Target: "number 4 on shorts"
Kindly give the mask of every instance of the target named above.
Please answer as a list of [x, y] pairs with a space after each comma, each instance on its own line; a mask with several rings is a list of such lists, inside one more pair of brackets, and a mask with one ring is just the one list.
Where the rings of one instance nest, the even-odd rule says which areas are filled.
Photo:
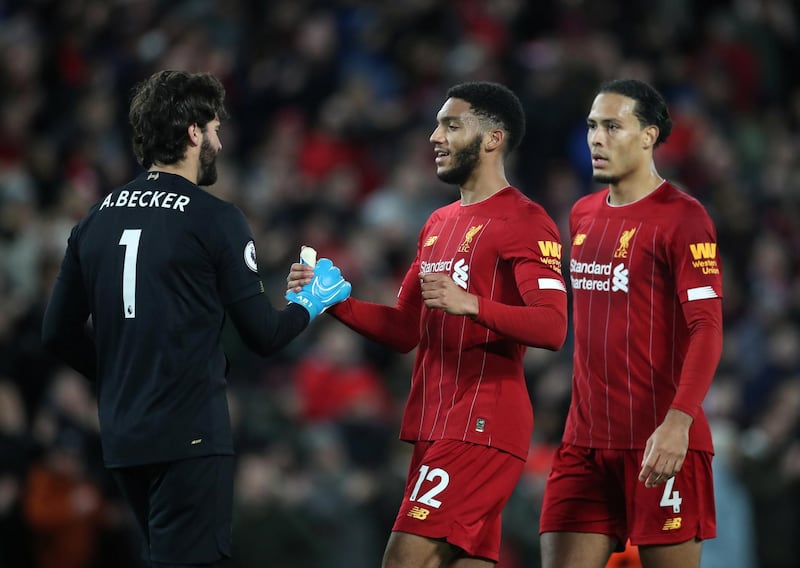
[[672, 506], [674, 513], [680, 513], [682, 500], [677, 490], [673, 491], [672, 490], [675, 478], [671, 477], [666, 481], [660, 504], [661, 507], [667, 507]]

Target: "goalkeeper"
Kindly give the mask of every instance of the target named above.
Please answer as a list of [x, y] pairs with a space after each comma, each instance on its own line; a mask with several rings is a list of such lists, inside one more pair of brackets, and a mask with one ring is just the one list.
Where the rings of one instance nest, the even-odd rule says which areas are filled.
[[136, 87], [129, 112], [135, 154], [145, 171], [125, 185], [110, 192], [73, 228], [43, 321], [42, 344], [94, 383], [97, 394], [103, 459], [129, 503], [142, 532], [146, 565], [161, 568], [172, 566], [211, 568], [230, 555], [234, 465], [232, 436], [226, 396], [227, 361], [219, 340], [227, 314], [249, 348], [261, 355], [273, 354], [301, 333], [318, 313], [348, 296], [350, 288], [330, 261], [320, 260], [307, 285], [294, 291], [286, 308], [278, 311], [266, 299], [258, 270], [253, 235], [241, 210], [204, 190], [217, 180], [216, 158], [221, 150], [221, 123], [225, 119], [224, 88], [215, 76], [177, 71], [159, 71]]

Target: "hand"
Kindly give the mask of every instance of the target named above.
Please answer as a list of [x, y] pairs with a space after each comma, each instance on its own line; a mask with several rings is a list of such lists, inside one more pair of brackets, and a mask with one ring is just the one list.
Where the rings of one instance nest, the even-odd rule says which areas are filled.
[[420, 273], [422, 296], [426, 306], [431, 309], [440, 309], [451, 315], [458, 315], [477, 316], [479, 308], [477, 297], [468, 293], [457, 285], [448, 274], [441, 273]]
[[642, 463], [642, 468], [639, 475], [639, 480], [645, 482], [645, 486], [649, 488], [659, 486], [678, 473], [682, 466], [688, 449], [689, 437], [689, 429], [693, 421], [692, 417], [685, 413], [674, 409], [670, 409], [664, 421], [654, 432], [647, 441]]
[[[310, 283], [314, 276], [314, 272], [316, 253], [312, 247], [301, 246], [300, 262], [291, 264], [289, 275], [287, 277], [287, 294], [290, 292], [300, 292], [303, 286]], [[314, 262], [309, 262], [310, 256], [314, 258]], [[310, 250], [314, 253], [310, 255], [306, 252]]]
[[300, 304], [309, 311], [310, 321], [331, 306], [348, 298], [351, 291], [351, 284], [343, 278], [339, 269], [334, 265], [330, 259], [324, 258], [317, 262], [313, 270], [313, 277], [296, 292], [290, 284], [301, 281], [305, 278], [292, 278], [292, 272], [298, 272], [305, 274], [304, 270], [311, 268], [297, 263], [293, 264], [288, 281], [290, 287], [285, 296], [290, 302]]

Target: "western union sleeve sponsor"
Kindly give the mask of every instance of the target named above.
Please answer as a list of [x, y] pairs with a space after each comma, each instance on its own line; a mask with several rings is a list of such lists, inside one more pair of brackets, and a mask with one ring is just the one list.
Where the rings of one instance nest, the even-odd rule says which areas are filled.
[[694, 260], [715, 259], [716, 257], [716, 243], [710, 242], [706, 242], [704, 243], [694, 243], [690, 244], [690, 249]]

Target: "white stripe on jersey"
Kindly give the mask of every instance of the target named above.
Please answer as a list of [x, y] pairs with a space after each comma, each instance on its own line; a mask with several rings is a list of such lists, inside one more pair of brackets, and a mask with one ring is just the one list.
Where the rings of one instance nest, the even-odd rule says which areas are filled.
[[538, 281], [539, 289], [544, 290], [550, 289], [551, 290], [560, 290], [566, 292], [566, 288], [564, 283], [558, 279], [554, 278], [539, 278]]
[[717, 294], [711, 286], [704, 286], [702, 287], [694, 288], [687, 290], [688, 301], [692, 301], [696, 300], [717, 298], [719, 296]]

